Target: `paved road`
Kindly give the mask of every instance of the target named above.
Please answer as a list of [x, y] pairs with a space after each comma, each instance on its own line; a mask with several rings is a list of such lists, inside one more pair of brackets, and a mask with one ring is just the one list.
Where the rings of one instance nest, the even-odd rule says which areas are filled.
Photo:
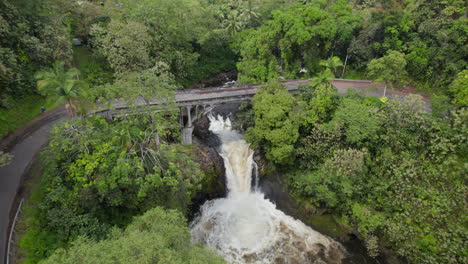
[[[10, 153], [14, 155], [12, 162], [7, 166], [0, 168], [0, 250], [0, 263], [4, 262], [6, 258], [6, 242], [8, 238], [9, 232], [8, 228], [9, 224], [9, 213], [17, 192], [20, 186], [21, 178], [25, 174], [28, 167], [34, 156], [47, 141], [49, 132], [54, 123], [58, 122], [58, 120], [48, 120], [45, 124], [25, 138], [11, 149]], [[16, 210], [16, 207], [11, 209]]]

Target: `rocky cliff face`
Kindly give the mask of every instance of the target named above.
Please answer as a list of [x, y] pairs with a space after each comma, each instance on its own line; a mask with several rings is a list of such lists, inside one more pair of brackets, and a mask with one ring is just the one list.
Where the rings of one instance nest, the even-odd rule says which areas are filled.
[[195, 160], [200, 164], [201, 168], [205, 174], [205, 178], [202, 184], [202, 188], [192, 200], [192, 205], [189, 214], [189, 220], [192, 220], [196, 213], [199, 212], [199, 208], [205, 201], [226, 196], [226, 190], [225, 169], [222, 157], [218, 154], [217, 149], [220, 145], [220, 139], [209, 130], [209, 119], [205, 116], [203, 116], [194, 123], [193, 140], [193, 144], [197, 147], [193, 150], [194, 152]]
[[[193, 199], [195, 208], [196, 210], [205, 201], [207, 200], [226, 196], [226, 183], [224, 162], [222, 157], [218, 153], [218, 147], [220, 147], [221, 143], [220, 139], [215, 134], [209, 130], [210, 122], [207, 116], [210, 114], [217, 115], [221, 115], [225, 117], [231, 117], [240, 111], [239, 109], [240, 103], [229, 103], [215, 106], [212, 111], [203, 115], [194, 122], [193, 139], [193, 144], [197, 146], [195, 150], [196, 161], [200, 164], [206, 175], [201, 192]], [[255, 155], [255, 160], [260, 166], [259, 168], [262, 172], [265, 163], [261, 160], [261, 156]], [[238, 125], [243, 120], [238, 120], [234, 117], [232, 121], [234, 126]]]

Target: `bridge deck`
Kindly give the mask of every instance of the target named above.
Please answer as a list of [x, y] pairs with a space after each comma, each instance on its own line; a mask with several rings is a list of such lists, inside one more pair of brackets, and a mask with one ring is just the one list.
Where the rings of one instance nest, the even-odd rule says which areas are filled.
[[[217, 87], [202, 89], [185, 90], [176, 92], [175, 97], [176, 103], [180, 106], [187, 106], [201, 104], [214, 104], [226, 102], [231, 102], [248, 100], [252, 98], [263, 84], [259, 84], [255, 85], [248, 85], [228, 87]], [[336, 79], [331, 82], [337, 89], [339, 93], [345, 93], [348, 88], [364, 91], [370, 95], [381, 96], [380, 92], [372, 95], [372, 90], [369, 88], [376, 87], [382, 88], [382, 84], [376, 84], [370, 81], [364, 80], [352, 80]], [[300, 85], [307, 84], [311, 80], [295, 80], [282, 82], [290, 91], [297, 90]], [[119, 110], [127, 108], [127, 102], [123, 100], [116, 100], [111, 103], [111, 109]], [[109, 110], [106, 106], [101, 105], [89, 112], [89, 114], [97, 114], [101, 112], [105, 112]], [[140, 98], [135, 101], [136, 106], [143, 106], [148, 104], [141, 98]], [[164, 102], [156, 100], [148, 102], [151, 105], [156, 105], [164, 103]]]

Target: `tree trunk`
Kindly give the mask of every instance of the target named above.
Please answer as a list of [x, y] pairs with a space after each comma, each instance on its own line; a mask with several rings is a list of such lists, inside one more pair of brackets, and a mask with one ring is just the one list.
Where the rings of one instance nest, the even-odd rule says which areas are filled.
[[71, 98], [69, 98], [67, 99], [68, 111], [71, 117], [74, 117], [75, 115], [75, 106], [74, 106]]
[[157, 148], [159, 148], [160, 144], [161, 144], [160, 141], [159, 133], [156, 131], [155, 134], [155, 143]]
[[344, 76], [346, 68], [348, 58], [348, 54], [347, 52], [346, 56], [343, 69], [342, 73], [341, 78], [344, 78]]

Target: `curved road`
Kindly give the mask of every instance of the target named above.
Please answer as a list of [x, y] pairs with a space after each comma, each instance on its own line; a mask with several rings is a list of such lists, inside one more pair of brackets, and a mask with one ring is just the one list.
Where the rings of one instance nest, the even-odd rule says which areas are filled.
[[9, 230], [10, 210], [15, 211], [17, 208], [11, 208], [15, 199], [18, 190], [20, 186], [23, 175], [27, 172], [29, 165], [35, 155], [48, 140], [49, 131], [56, 122], [64, 119], [66, 115], [63, 109], [58, 109], [37, 118], [20, 131], [9, 137], [5, 141], [10, 139], [15, 136], [20, 142], [13, 146], [9, 151], [14, 157], [10, 164], [7, 166], [0, 168], [0, 250], [0, 263], [6, 262], [6, 252]]

